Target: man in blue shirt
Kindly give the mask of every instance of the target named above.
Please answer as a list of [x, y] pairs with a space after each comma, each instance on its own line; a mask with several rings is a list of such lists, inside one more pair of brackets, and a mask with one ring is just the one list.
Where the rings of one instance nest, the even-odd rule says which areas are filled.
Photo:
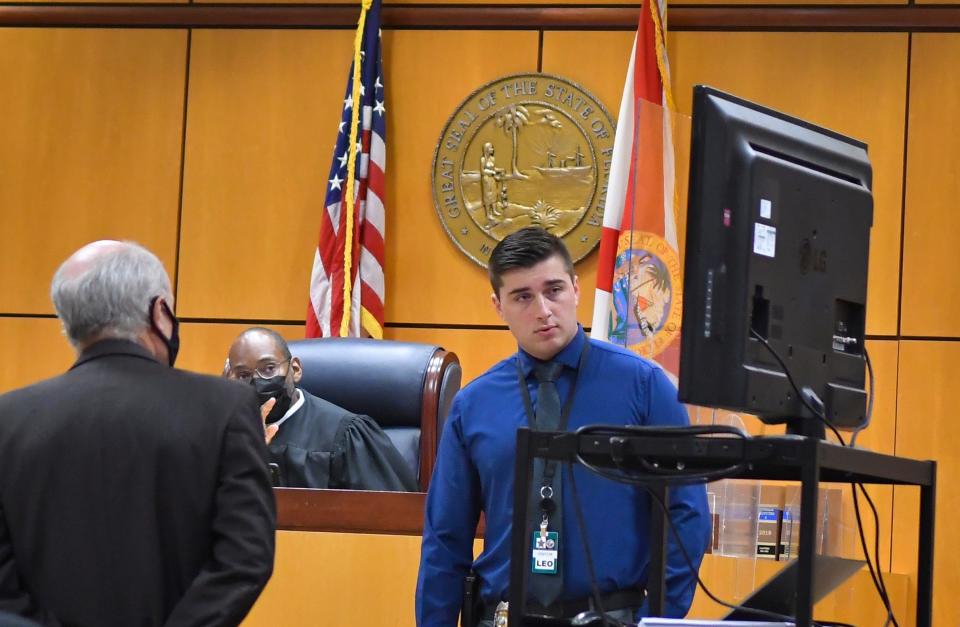
[[[518, 376], [524, 376], [533, 407], [537, 406], [538, 383], [532, 372], [537, 365], [550, 361], [563, 365], [555, 384], [561, 405], [570, 405], [566, 429], [573, 430], [588, 424], [686, 426], [689, 420], [672, 383], [658, 366], [618, 346], [587, 339], [575, 316], [580, 290], [568, 251], [557, 237], [531, 226], [508, 236], [491, 253], [489, 269], [494, 307], [517, 340], [520, 351], [497, 364], [458, 393], [446, 422], [427, 499], [416, 605], [418, 627], [454, 627], [464, 594], [464, 579], [472, 568], [481, 579], [482, 617], [489, 622], [498, 603], [508, 598], [516, 430], [530, 424]], [[632, 618], [641, 609], [637, 591], [645, 584], [649, 554], [647, 543], [651, 501], [642, 488], [611, 482], [576, 466], [574, 473], [601, 595], [606, 599], [632, 599], [628, 607], [604, 605], [604, 610], [621, 610], [617, 617]], [[570, 614], [577, 607], [587, 608], [591, 587], [568, 480], [562, 480], [559, 513], [565, 525], [559, 556], [562, 591], [558, 600], [540, 611], [551, 615]], [[671, 489], [670, 515], [694, 564], [698, 567], [710, 538], [710, 519], [703, 485]], [[694, 594], [695, 578], [674, 542], [668, 547], [665, 616], [682, 617], [688, 610]], [[484, 512], [486, 524], [483, 553], [474, 561], [472, 547], [480, 512]]]

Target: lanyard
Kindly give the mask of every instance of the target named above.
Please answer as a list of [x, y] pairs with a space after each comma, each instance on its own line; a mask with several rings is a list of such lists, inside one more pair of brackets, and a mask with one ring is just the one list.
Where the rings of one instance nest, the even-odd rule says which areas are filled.
[[[584, 345], [580, 354], [576, 371], [576, 375], [569, 391], [567, 399], [563, 406], [558, 427], [558, 431], [565, 431], [569, 420], [569, 416], [575, 396], [580, 374], [583, 369], [589, 349], [589, 340], [584, 337]], [[519, 354], [517, 355], [516, 366], [519, 386], [529, 424], [536, 429], [536, 419], [530, 395], [524, 375]], [[556, 460], [548, 460], [545, 465], [543, 477], [543, 486], [551, 486], [556, 469]]]

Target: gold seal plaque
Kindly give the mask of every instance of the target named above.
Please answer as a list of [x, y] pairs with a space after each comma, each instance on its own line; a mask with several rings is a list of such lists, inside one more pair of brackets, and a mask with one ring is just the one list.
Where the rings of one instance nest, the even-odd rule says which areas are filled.
[[486, 268], [491, 251], [505, 236], [529, 225], [540, 226], [563, 239], [575, 262], [586, 256], [599, 242], [615, 133], [614, 122], [602, 104], [582, 87], [563, 78], [546, 74], [522, 74], [505, 77], [484, 85], [468, 97], [450, 117], [439, 139], [433, 163], [433, 193], [436, 210], [449, 236], [468, 257]]

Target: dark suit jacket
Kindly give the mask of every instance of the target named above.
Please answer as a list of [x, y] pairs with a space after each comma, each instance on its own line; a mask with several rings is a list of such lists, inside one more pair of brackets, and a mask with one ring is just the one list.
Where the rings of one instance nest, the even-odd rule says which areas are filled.
[[0, 397], [0, 610], [21, 614], [49, 625], [93, 627], [142, 627], [160, 625], [237, 625], [244, 617], [271, 575], [274, 550], [275, 510], [262, 427], [253, 388], [216, 378], [176, 370], [154, 361], [144, 349], [130, 341], [105, 340], [87, 349], [68, 373]]

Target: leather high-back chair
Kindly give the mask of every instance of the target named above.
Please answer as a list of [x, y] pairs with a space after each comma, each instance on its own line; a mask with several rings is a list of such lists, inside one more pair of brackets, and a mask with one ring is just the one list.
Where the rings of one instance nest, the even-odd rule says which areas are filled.
[[456, 354], [434, 345], [362, 338], [321, 338], [289, 342], [290, 353], [301, 360], [303, 371], [300, 386], [308, 392], [355, 413], [370, 416], [379, 424], [417, 475], [421, 489], [426, 490], [432, 473], [440, 434], [454, 396], [460, 387], [462, 371]]

